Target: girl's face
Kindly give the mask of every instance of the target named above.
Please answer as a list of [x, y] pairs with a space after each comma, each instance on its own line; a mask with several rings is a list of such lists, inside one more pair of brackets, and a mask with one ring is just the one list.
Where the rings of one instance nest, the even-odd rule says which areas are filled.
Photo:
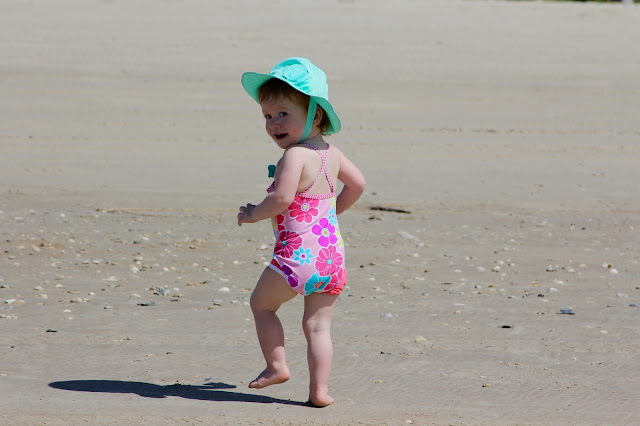
[[[306, 122], [307, 110], [286, 97], [281, 99], [271, 99], [261, 103], [262, 111], [265, 118], [265, 130], [278, 146], [284, 149], [298, 143], [303, 135]], [[311, 137], [316, 129], [313, 128]]]

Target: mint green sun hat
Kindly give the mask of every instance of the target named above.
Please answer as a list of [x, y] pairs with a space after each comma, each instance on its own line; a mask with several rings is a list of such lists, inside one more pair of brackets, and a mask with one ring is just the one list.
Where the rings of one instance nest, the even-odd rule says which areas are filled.
[[328, 96], [328, 87], [325, 73], [308, 59], [296, 57], [292, 57], [284, 60], [273, 67], [268, 74], [253, 72], [245, 72], [242, 76], [241, 82], [245, 90], [259, 104], [259, 88], [267, 81], [274, 78], [283, 81], [302, 93], [309, 96], [310, 100], [304, 133], [301, 142], [307, 138], [311, 130], [317, 105], [321, 106], [326, 113], [330, 123], [329, 129], [324, 134], [331, 134], [339, 132], [341, 128], [341, 121], [330, 102]]

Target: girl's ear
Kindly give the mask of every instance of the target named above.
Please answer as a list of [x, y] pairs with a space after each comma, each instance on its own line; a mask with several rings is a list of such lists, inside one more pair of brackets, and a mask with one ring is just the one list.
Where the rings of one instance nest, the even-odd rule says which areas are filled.
[[316, 109], [314, 117], [313, 124], [315, 126], [319, 126], [323, 118], [323, 113], [324, 115], [323, 109], [318, 106]]

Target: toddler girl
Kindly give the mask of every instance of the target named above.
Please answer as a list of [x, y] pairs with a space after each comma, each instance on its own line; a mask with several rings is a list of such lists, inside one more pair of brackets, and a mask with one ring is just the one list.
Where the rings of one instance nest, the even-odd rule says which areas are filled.
[[[310, 375], [309, 402], [315, 406], [327, 406], [335, 400], [327, 393], [333, 351], [330, 333], [331, 318], [336, 301], [347, 280], [344, 245], [338, 225], [337, 216], [352, 206], [364, 191], [365, 179], [357, 167], [338, 149], [325, 143], [323, 136], [338, 132], [342, 124], [328, 99], [328, 89], [325, 73], [305, 58], [289, 58], [275, 66], [269, 74], [243, 73], [242, 86], [261, 106], [267, 133], [284, 152], [276, 166], [273, 181], [264, 200], [257, 205], [250, 204], [240, 207], [238, 215], [238, 226], [270, 218], [276, 239], [273, 258], [260, 277], [251, 297], [251, 302], [258, 338], [267, 367], [248, 387], [257, 389], [287, 381], [291, 377], [285, 359], [283, 327], [276, 313], [280, 306], [300, 294], [304, 296], [303, 328], [308, 345], [307, 354]], [[343, 188], [336, 197], [334, 183], [337, 178], [343, 183]]]

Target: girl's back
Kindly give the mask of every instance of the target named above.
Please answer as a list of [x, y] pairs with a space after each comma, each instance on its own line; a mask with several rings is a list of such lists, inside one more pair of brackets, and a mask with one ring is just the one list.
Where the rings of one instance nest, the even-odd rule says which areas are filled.
[[[322, 158], [327, 156], [325, 169], [334, 185], [334, 191], [336, 191], [335, 185], [337, 184], [340, 168], [340, 158], [342, 154], [336, 147], [326, 144], [324, 148], [320, 148], [316, 151], [310, 147], [303, 145], [297, 145], [290, 148], [286, 151], [295, 151], [295, 155], [302, 161], [303, 166], [296, 193], [300, 193], [305, 192], [316, 180], [317, 176], [318, 180], [308, 193], [311, 195], [322, 195], [329, 194], [331, 191], [329, 183], [325, 176], [322, 174], [318, 177], [322, 170]], [[278, 176], [278, 170], [275, 175]]]

